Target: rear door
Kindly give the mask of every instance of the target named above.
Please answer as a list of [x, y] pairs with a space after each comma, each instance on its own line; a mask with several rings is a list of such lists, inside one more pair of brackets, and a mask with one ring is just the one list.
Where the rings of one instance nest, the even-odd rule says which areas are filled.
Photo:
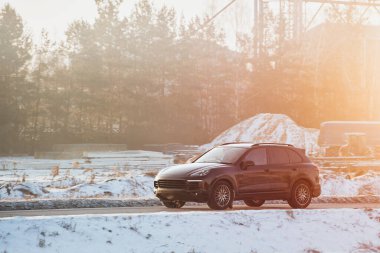
[[269, 173], [268, 177], [270, 178], [271, 191], [289, 191], [292, 176], [295, 172], [295, 167], [290, 162], [289, 154], [287, 148], [279, 147], [268, 147], [268, 167]]
[[287, 149], [287, 151], [289, 158], [290, 166], [291, 170], [288, 176], [289, 176], [289, 181], [290, 183], [298, 176], [296, 175], [300, 173], [300, 168], [302, 168], [302, 164], [304, 163], [304, 158], [299, 154], [295, 151], [291, 149]]

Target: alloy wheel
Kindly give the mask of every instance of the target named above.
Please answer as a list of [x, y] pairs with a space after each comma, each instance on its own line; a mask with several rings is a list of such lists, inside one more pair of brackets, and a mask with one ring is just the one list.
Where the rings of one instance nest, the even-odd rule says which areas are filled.
[[296, 201], [301, 205], [305, 205], [309, 200], [311, 196], [311, 194], [309, 188], [309, 187], [304, 184], [300, 184], [296, 189], [295, 193]]
[[216, 202], [218, 206], [223, 207], [227, 205], [230, 201], [231, 196], [231, 192], [228, 186], [223, 184], [221, 185], [219, 185], [217, 189], [215, 191], [215, 202]]

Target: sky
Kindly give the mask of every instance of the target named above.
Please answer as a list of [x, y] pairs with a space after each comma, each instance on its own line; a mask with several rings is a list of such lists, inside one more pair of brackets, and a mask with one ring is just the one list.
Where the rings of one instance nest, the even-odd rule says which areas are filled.
[[[51, 37], [58, 39], [64, 39], [64, 32], [66, 29], [68, 24], [77, 19], [82, 19], [90, 21], [94, 20], [96, 13], [95, 0], [0, 0], [0, 7], [7, 3], [11, 4], [22, 17], [26, 24], [28, 29], [33, 35], [38, 36], [43, 28], [47, 30]], [[174, 7], [179, 13], [183, 13], [184, 16], [189, 19], [193, 16], [206, 13], [208, 7], [207, 0], [158, 0], [154, 0], [154, 4], [158, 7], [164, 4]], [[130, 12], [137, 0], [125, 0], [122, 6], [121, 14], [126, 16]]]
[[[96, 11], [95, 0], [0, 0], [0, 8], [6, 3], [10, 3], [22, 17], [26, 24], [27, 30], [33, 35], [35, 43], [39, 42], [41, 30], [44, 29], [48, 32], [51, 38], [55, 40], [61, 40], [65, 38], [65, 34], [68, 24], [79, 19], [83, 19], [92, 22], [96, 16]], [[253, 25], [253, 0], [241, 0], [236, 2], [226, 11], [216, 19], [216, 24], [225, 31], [227, 43], [230, 47], [234, 47], [236, 32], [250, 33]], [[187, 20], [197, 15], [203, 16], [207, 14], [211, 16], [232, 0], [151, 0], [156, 7], [160, 7], [164, 4], [175, 8], [180, 17], [182, 14]], [[128, 15], [138, 0], [124, 0], [121, 10], [121, 15]], [[318, 6], [311, 6], [311, 10], [317, 11]], [[311, 11], [309, 14], [314, 15]]]
[[[95, 0], [0, 0], [0, 7], [7, 3], [11, 4], [22, 17], [26, 25], [28, 31], [33, 35], [35, 42], [38, 42], [42, 29], [46, 30], [51, 38], [55, 40], [61, 40], [65, 38], [65, 32], [68, 25], [75, 20], [82, 19], [92, 22], [96, 16], [96, 11]], [[234, 44], [235, 39], [233, 31], [238, 27], [239, 31], [249, 32], [253, 19], [250, 19], [253, 0], [241, 0], [230, 7], [228, 11], [219, 16], [217, 20], [218, 25], [226, 31], [227, 37], [227, 44]], [[163, 4], [175, 8], [180, 17], [182, 14], [188, 20], [197, 15], [203, 16], [207, 14], [211, 16], [232, 0], [152, 0], [155, 6], [160, 8]], [[138, 0], [124, 0], [121, 10], [121, 15], [128, 15]], [[245, 13], [245, 15], [236, 14], [239, 13]]]

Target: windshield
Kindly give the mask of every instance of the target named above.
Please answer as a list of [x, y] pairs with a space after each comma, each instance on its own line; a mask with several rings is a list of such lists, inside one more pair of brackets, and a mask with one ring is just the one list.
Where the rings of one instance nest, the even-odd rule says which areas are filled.
[[211, 150], [203, 155], [194, 162], [195, 163], [218, 163], [231, 164], [236, 162], [244, 153], [244, 152], [248, 150], [246, 148], [228, 147], [218, 147]]

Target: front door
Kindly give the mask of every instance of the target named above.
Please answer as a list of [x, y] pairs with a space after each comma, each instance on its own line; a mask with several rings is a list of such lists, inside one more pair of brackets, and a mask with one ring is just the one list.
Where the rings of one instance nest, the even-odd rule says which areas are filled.
[[240, 171], [237, 176], [237, 181], [238, 185], [239, 193], [249, 193], [266, 192], [268, 189], [268, 184], [270, 184], [270, 180], [268, 168], [267, 157], [267, 148], [265, 147], [253, 148], [244, 158], [243, 161], [253, 161], [254, 165]]

